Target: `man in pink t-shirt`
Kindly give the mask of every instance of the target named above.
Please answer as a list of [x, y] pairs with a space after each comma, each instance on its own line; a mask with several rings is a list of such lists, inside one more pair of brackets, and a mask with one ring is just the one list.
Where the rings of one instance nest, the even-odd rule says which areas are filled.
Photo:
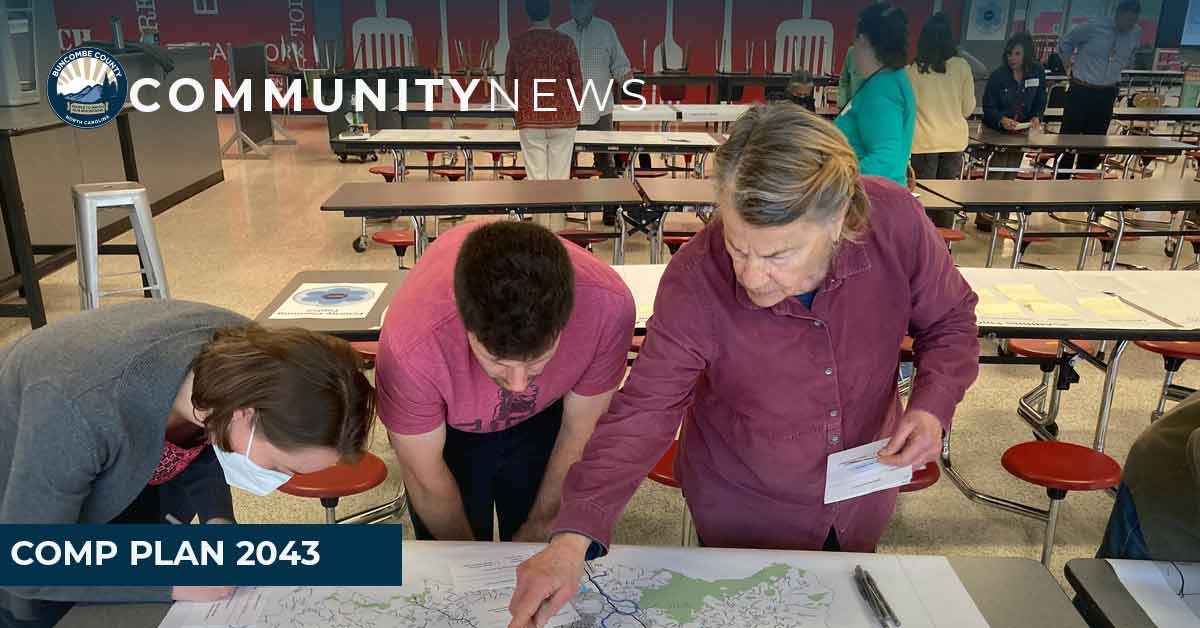
[[577, 459], [623, 377], [636, 311], [629, 289], [608, 265], [541, 227], [521, 221], [463, 225], [439, 237], [410, 272], [390, 305], [382, 329], [376, 369], [379, 413], [401, 464], [417, 539], [492, 540], [493, 507], [498, 515], [501, 540], [543, 542], [558, 510], [563, 477]]

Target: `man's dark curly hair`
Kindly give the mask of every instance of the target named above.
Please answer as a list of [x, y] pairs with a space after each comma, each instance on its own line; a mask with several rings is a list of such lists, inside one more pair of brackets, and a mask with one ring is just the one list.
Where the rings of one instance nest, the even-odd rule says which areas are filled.
[[574, 300], [574, 272], [568, 253], [560, 239], [547, 229], [530, 223], [505, 221], [488, 224], [475, 230], [467, 236], [457, 257], [454, 279], [456, 303], [464, 325], [495, 358], [525, 360], [543, 355], [551, 348], [571, 316]]

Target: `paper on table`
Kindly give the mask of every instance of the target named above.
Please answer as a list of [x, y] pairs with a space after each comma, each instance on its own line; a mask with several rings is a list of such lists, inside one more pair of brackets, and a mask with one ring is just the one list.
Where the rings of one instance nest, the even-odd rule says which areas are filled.
[[1022, 284], [997, 284], [995, 287], [998, 291], [1014, 301], [1023, 304], [1048, 301], [1047, 297], [1041, 294], [1037, 286], [1030, 284], [1020, 283]]
[[841, 501], [906, 484], [912, 480], [912, 467], [893, 467], [879, 462], [876, 457], [879, 451], [887, 444], [890, 439], [884, 439], [830, 455], [827, 460], [827, 470], [824, 503], [828, 504]]
[[1075, 309], [1062, 303], [1048, 301], [1046, 302], [1037, 302], [1029, 303], [1028, 306], [1036, 316], [1047, 318], [1069, 319], [1079, 317]]
[[475, 591], [493, 589], [511, 588], [516, 586], [516, 567], [535, 553], [537, 549], [528, 549], [528, 551], [512, 553], [501, 556], [484, 558], [479, 560], [452, 564], [451, 571], [457, 591]]
[[983, 318], [999, 319], [1002, 318], [1026, 318], [1027, 316], [1024, 311], [1017, 303], [1011, 302], [981, 302], [976, 307], [976, 311], [977, 315]]
[[1133, 321], [1145, 319], [1146, 315], [1130, 307], [1117, 297], [1109, 296], [1107, 297], [1085, 297], [1079, 299], [1080, 304], [1102, 319], [1110, 321]]
[[1184, 588], [1184, 595], [1179, 595], [1179, 589], [1173, 588], [1165, 574], [1171, 564], [1152, 561], [1110, 560], [1108, 562], [1125, 588], [1157, 626], [1193, 626], [1200, 622], [1200, 605], [1196, 599], [1199, 595], [1188, 595]]
[[232, 626], [255, 626], [267, 600], [261, 589], [241, 587], [229, 599], [217, 602], [178, 602], [173, 604], [158, 628], [203, 628], [214, 626], [225, 628]]
[[1003, 299], [993, 291], [987, 288], [981, 288], [975, 291], [978, 298], [979, 303], [996, 303], [1003, 302]]
[[[947, 558], [939, 556], [901, 556], [896, 558], [903, 572], [910, 581], [922, 584], [913, 591], [923, 607], [937, 610], [929, 617], [937, 628], [988, 628], [988, 623], [976, 605]], [[889, 603], [904, 597], [888, 595]], [[905, 626], [914, 625], [905, 619]], [[885, 589], [885, 595], [890, 592]]]
[[279, 307], [270, 317], [274, 320], [289, 319], [359, 319], [367, 317], [386, 288], [387, 283], [342, 284], [330, 283], [302, 283]]

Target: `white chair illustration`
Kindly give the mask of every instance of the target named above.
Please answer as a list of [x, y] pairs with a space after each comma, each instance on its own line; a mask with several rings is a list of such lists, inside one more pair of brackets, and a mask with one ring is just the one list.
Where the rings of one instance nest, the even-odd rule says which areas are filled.
[[354, 69], [377, 69], [410, 65], [414, 64], [413, 47], [413, 29], [410, 22], [404, 19], [387, 17], [387, 0], [376, 0], [376, 17], [361, 18], [353, 24], [352, 33], [354, 49]]
[[785, 74], [800, 70], [805, 70], [817, 76], [829, 75], [833, 64], [833, 25], [828, 21], [811, 19], [812, 0], [804, 0], [802, 18], [783, 20], [777, 27], [774, 63], [774, 73]]

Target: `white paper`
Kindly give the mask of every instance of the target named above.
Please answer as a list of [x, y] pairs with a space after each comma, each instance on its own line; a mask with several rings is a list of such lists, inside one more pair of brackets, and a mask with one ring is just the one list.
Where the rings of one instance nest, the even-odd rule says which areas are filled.
[[912, 481], [912, 467], [895, 467], [878, 462], [876, 455], [891, 439], [885, 439], [829, 455], [827, 461], [827, 468], [824, 503], [829, 504], [904, 485]]
[[172, 605], [159, 628], [252, 627], [256, 625], [260, 613], [266, 604], [265, 589], [241, 587], [228, 599], [212, 603], [190, 602], [179, 602]]
[[367, 317], [387, 287], [386, 283], [343, 284], [333, 283], [302, 283], [279, 307], [269, 318], [273, 320], [308, 319], [359, 319]]
[[[1196, 626], [1200, 621], [1200, 594], [1195, 593], [1180, 595], [1179, 589], [1172, 587], [1165, 573], [1170, 564], [1152, 561], [1108, 560], [1108, 562], [1125, 588], [1157, 626]], [[1195, 573], [1196, 565], [1191, 565], [1189, 569]]]
[[464, 561], [450, 565], [455, 588], [466, 591], [470, 591], [512, 588], [516, 586], [516, 568], [525, 560], [534, 554], [533, 550], [505, 555], [482, 557], [478, 560]]
[[[904, 573], [910, 581], [922, 584], [916, 590], [917, 598], [926, 609], [937, 609], [929, 614], [934, 624], [940, 628], [987, 628], [988, 623], [973, 601], [946, 558], [937, 556], [903, 556], [898, 559]], [[880, 582], [880, 588], [891, 604], [894, 596]]]

